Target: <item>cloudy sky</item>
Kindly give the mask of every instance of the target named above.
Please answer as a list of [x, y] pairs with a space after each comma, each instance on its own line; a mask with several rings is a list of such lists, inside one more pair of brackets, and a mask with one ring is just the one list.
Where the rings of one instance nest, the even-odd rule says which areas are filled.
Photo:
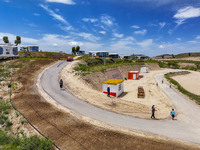
[[4, 36], [8, 36], [11, 43], [14, 42], [15, 36], [19, 35], [22, 39], [22, 45], [39, 45], [41, 50], [46, 51], [62, 51], [67, 53], [71, 53], [71, 48], [78, 45], [87, 52], [99, 50], [102, 51], [109, 51], [110, 53], [129, 54], [144, 54], [150, 56], [155, 56], [161, 54], [177, 54], [187, 52], [200, 52], [200, 0], [0, 0], [0, 43], [3, 43], [2, 38]]

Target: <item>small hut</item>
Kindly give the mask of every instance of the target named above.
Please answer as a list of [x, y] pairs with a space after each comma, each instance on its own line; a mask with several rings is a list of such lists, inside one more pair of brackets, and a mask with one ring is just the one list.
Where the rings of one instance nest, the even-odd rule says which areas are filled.
[[132, 80], [136, 80], [139, 79], [139, 72], [137, 71], [129, 71], [128, 74], [128, 79]]
[[144, 73], [148, 73], [149, 72], [149, 68], [147, 67], [142, 67], [140, 70], [140, 72]]
[[103, 82], [103, 93], [104, 93], [108, 94], [107, 89], [108, 86], [110, 86], [110, 95], [115, 96], [113, 97], [118, 97], [120, 94], [124, 92], [124, 80], [122, 79], [110, 79], [108, 80]]

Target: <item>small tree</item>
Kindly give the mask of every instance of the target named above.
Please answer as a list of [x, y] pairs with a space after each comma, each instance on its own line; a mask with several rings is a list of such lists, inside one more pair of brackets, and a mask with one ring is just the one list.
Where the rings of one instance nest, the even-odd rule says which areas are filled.
[[16, 38], [15, 42], [16, 46], [19, 44], [21, 44], [21, 37], [20, 36], [16, 36]]
[[72, 53], [75, 54], [76, 52], [76, 48], [74, 47], [72, 47]]
[[4, 36], [3, 39], [4, 43], [9, 43], [9, 40], [7, 36]]
[[78, 54], [80, 50], [80, 48], [81, 47], [77, 46], [75, 52], [76, 50], [76, 54]]
[[188, 53], [189, 56], [191, 56], [191, 53]]

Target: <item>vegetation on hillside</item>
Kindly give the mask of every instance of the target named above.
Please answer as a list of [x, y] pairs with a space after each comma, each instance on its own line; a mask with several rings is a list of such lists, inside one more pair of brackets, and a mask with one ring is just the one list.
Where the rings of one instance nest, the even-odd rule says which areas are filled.
[[188, 52], [190, 53], [182, 53], [174, 56], [177, 58], [191, 57], [200, 57], [200, 53], [192, 53]]
[[78, 64], [78, 66], [74, 68], [74, 70], [80, 72], [80, 74], [85, 75], [90, 73], [99, 72], [99, 71], [103, 72], [108, 69], [110, 68], [114, 68], [119, 66], [130, 65], [144, 65], [144, 62], [128, 60], [114, 59], [101, 59], [87, 58], [82, 59], [84, 60], [86, 64]]
[[[39, 138], [39, 137], [35, 135], [30, 137], [27, 137], [24, 133], [23, 129], [19, 128], [27, 121], [20, 119], [18, 124], [17, 125], [18, 126], [16, 131], [13, 131], [13, 127], [14, 123], [16, 125], [16, 121], [14, 122], [13, 121], [13, 117], [12, 113], [16, 111], [15, 110], [12, 106], [9, 100], [5, 99], [4, 97], [5, 95], [9, 96], [9, 94], [12, 95], [11, 91], [13, 91], [18, 88], [18, 84], [15, 80], [10, 83], [11, 76], [16, 73], [19, 77], [20, 79], [21, 73], [21, 72], [25, 70], [30, 67], [34, 67], [34, 61], [14, 60], [13, 61], [9, 61], [4, 63], [0, 63], [0, 96], [4, 96], [0, 98], [0, 149], [5, 150], [38, 150], [49, 150], [53, 149], [53, 143], [51, 140], [43, 138]], [[22, 117], [17, 111], [16, 113], [16, 117]], [[11, 90], [7, 89], [9, 84]]]
[[53, 150], [53, 142], [51, 140], [47, 139], [41, 138], [36, 135], [29, 137], [24, 136], [20, 137], [15, 135], [11, 135], [7, 133], [4, 131], [0, 130], [0, 149], [5, 150]]

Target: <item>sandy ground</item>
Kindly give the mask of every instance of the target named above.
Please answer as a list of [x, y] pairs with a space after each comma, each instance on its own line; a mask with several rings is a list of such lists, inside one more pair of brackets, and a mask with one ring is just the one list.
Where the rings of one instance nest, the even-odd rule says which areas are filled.
[[200, 72], [190, 71], [190, 73], [185, 75], [180, 75], [172, 77], [175, 80], [181, 84], [181, 86], [190, 92], [195, 94], [200, 95]]
[[[151, 71], [150, 73], [142, 74], [144, 77], [139, 80], [126, 80], [124, 84], [125, 86], [124, 93], [119, 97], [114, 99], [114, 104], [111, 103], [111, 99], [101, 92], [96, 90], [84, 81], [80, 76], [76, 75], [73, 71], [73, 67], [77, 65], [76, 60], [68, 65], [63, 69], [61, 73], [61, 77], [64, 81], [64, 86], [74, 95], [80, 99], [99, 107], [107, 110], [119, 113], [138, 117], [145, 118], [150, 118], [151, 114], [151, 106], [154, 105], [156, 106], [156, 117], [159, 119], [169, 118], [169, 113], [173, 105], [172, 103], [162, 91], [159, 87], [160, 82], [156, 86], [156, 82], [153, 77], [157, 74], [168, 71], [167, 69], [163, 70]], [[137, 90], [138, 86], [143, 86], [145, 93], [145, 98], [137, 98]]]

